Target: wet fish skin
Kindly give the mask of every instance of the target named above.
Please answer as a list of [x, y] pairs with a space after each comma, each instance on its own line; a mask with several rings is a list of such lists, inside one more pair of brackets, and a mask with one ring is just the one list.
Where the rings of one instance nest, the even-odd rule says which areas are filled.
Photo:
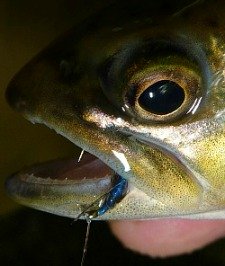
[[[117, 3], [73, 30], [52, 44], [35, 58], [17, 74], [10, 84], [7, 93], [9, 103], [31, 121], [37, 123], [42, 123], [55, 130], [76, 144], [99, 158], [116, 172], [127, 179], [130, 185], [129, 193], [117, 206], [105, 214], [103, 219], [129, 219], [180, 216], [191, 217], [224, 218], [225, 196], [225, 162], [224, 158], [225, 144], [224, 128], [225, 124], [224, 103], [225, 30], [224, 25], [225, 4], [222, 0], [212, 1], [162, 1], [134, 1], [122, 4]], [[135, 96], [132, 88], [136, 85], [154, 79], [164, 79], [169, 77], [187, 84], [188, 103], [185, 110], [168, 118], [153, 117], [146, 119], [134, 107]], [[55, 210], [50, 193], [49, 198], [41, 199], [40, 204], [36, 204], [39, 199], [34, 199], [37, 208], [44, 209], [62, 215], [75, 217], [80, 210], [63, 205]], [[65, 192], [65, 202], [69, 201]], [[95, 197], [91, 195], [88, 202]]]

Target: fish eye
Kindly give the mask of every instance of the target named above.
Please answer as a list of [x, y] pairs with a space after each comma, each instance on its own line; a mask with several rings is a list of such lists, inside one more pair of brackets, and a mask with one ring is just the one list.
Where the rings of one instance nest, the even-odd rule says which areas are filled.
[[177, 43], [170, 40], [149, 41], [143, 44], [130, 48], [122, 49], [117, 53], [106, 61], [100, 71], [100, 80], [103, 91], [113, 105], [124, 112], [135, 120], [147, 123], [156, 123], [179, 122], [185, 117], [195, 114], [199, 110], [204, 99], [207, 94], [208, 82], [210, 76], [208, 67], [204, 52], [199, 47], [192, 43], [183, 45], [183, 42]]
[[181, 106], [184, 101], [185, 97], [185, 93], [183, 88], [178, 84], [170, 80], [161, 80], [151, 85], [147, 88], [146, 88], [144, 92], [139, 96], [138, 101], [139, 106], [146, 111], [157, 115], [166, 115], [176, 110]]
[[149, 69], [139, 76], [132, 77], [127, 89], [127, 92], [125, 98], [126, 105], [130, 107], [131, 113], [134, 116], [138, 119], [148, 122], [169, 122], [177, 119], [186, 114], [196, 112], [198, 106], [202, 98], [203, 91], [202, 93], [203, 82], [200, 73], [195, 69], [181, 65], [177, 66], [171, 65], [167, 65], [156, 69]]

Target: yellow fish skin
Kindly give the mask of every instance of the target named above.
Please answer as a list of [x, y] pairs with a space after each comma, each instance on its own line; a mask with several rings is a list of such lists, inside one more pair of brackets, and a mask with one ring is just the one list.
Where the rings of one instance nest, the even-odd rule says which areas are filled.
[[[225, 218], [225, 46], [225, 2], [221, 0], [189, 1], [147, 1], [143, 0], [126, 3], [116, 3], [91, 18], [57, 40], [32, 60], [13, 78], [5, 94], [10, 105], [33, 123], [43, 123], [102, 161], [97, 160], [98, 172], [94, 177], [79, 178], [68, 182], [67, 177], [63, 180], [50, 175], [50, 181], [40, 174], [39, 168], [23, 171], [11, 177], [7, 182], [7, 189], [10, 195], [23, 204], [63, 216], [76, 217], [94, 202], [101, 205], [101, 196], [111, 189], [115, 172], [128, 180], [129, 186], [126, 196], [113, 208], [97, 219], [143, 219], [163, 217], [208, 218]], [[53, 164], [51, 169], [57, 166]]]

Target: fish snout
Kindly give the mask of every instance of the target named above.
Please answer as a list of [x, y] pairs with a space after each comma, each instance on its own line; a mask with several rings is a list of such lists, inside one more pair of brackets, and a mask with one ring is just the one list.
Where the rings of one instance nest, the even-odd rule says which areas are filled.
[[26, 108], [27, 104], [27, 100], [26, 97], [19, 86], [18, 87], [16, 83], [14, 78], [8, 86], [6, 91], [5, 96], [7, 101], [13, 109], [19, 112], [23, 112]]

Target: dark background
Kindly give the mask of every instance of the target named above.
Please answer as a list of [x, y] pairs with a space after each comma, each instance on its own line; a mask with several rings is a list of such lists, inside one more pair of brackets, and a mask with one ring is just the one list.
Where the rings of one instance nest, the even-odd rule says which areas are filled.
[[[0, 117], [0, 265], [79, 265], [81, 260], [83, 244], [85, 235], [86, 223], [82, 221], [75, 222], [71, 226], [71, 220], [18, 206], [6, 196], [3, 185], [6, 177], [26, 165], [54, 158], [66, 156], [78, 156], [80, 151], [75, 149], [73, 145], [45, 127], [32, 125], [10, 109], [4, 99], [5, 88], [12, 77], [29, 59], [42, 49], [57, 36], [103, 6], [107, 5], [110, 1], [85, 0], [81, 1], [63, 0], [54, 1], [50, 0], [31, 1], [25, 0], [0, 0], [0, 104], [1, 108]], [[87, 256], [85, 265], [197, 265], [225, 265], [225, 241], [222, 240], [202, 250], [189, 255], [165, 260], [153, 259], [136, 254], [123, 248], [119, 242], [112, 236], [106, 223], [100, 222], [92, 222]]]

